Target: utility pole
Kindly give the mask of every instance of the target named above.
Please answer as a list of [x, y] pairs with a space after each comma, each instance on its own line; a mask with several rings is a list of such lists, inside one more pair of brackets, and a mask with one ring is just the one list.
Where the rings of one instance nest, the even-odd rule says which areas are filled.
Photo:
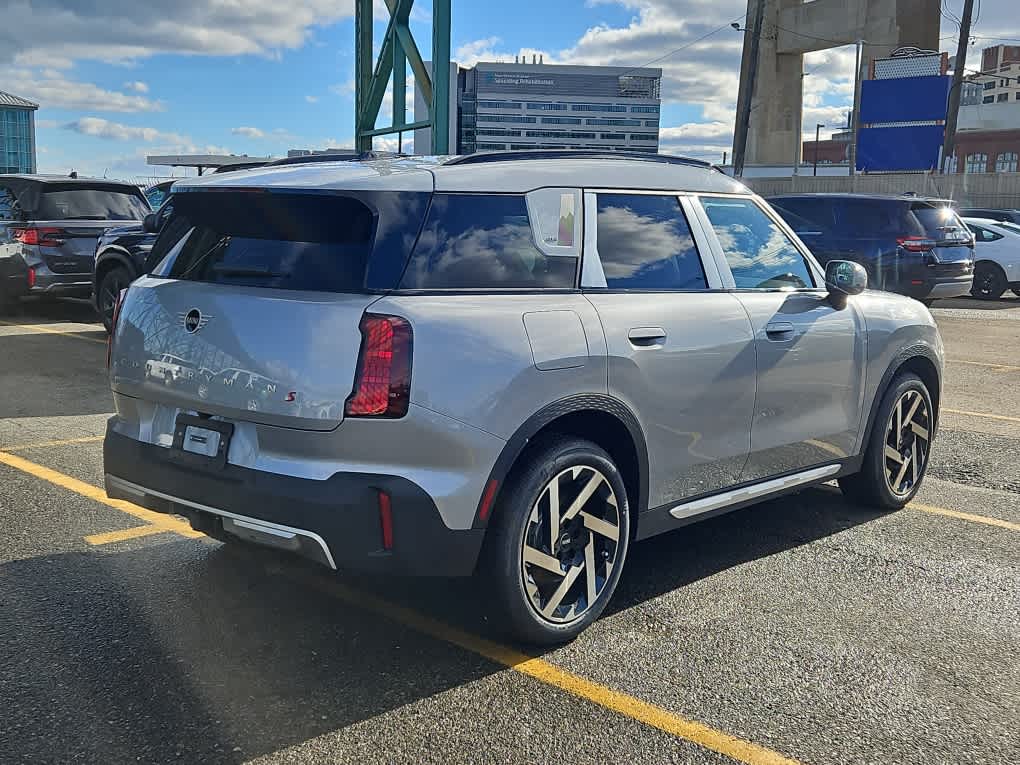
[[815, 138], [813, 170], [813, 176], [817, 176], [818, 159], [819, 151], [820, 129], [826, 125], [823, 124], [816, 124], [816, 134]]
[[856, 171], [857, 148], [859, 132], [859, 117], [861, 101], [861, 94], [862, 68], [864, 60], [863, 53], [864, 40], [856, 40], [856, 61], [853, 105], [850, 118], [850, 127], [852, 131], [850, 149], [848, 156], [849, 175], [854, 175]]
[[[959, 39], [952, 84], [950, 89], [946, 122], [943, 155], [943, 170], [955, 152], [955, 140], [962, 89], [962, 81], [964, 73], [972, 20], [974, 0], [965, 0], [961, 22]], [[962, 166], [958, 161], [957, 166]]]
[[765, 0], [754, 0], [755, 6], [753, 21], [751, 27], [745, 30], [745, 35], [750, 34], [749, 44], [744, 47], [748, 56], [747, 67], [747, 75], [738, 105], [736, 118], [733, 153], [733, 175], [738, 178], [742, 176], [744, 165], [750, 115], [755, 87], [755, 83], [758, 65], [759, 47], [764, 16]]

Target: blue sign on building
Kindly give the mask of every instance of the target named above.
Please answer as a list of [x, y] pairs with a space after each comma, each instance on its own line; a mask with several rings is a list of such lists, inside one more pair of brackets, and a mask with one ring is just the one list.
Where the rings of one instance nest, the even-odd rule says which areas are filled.
[[951, 78], [944, 75], [908, 77], [863, 81], [861, 91], [860, 125], [856, 155], [856, 169], [860, 171], [891, 171], [926, 170], [938, 167]]

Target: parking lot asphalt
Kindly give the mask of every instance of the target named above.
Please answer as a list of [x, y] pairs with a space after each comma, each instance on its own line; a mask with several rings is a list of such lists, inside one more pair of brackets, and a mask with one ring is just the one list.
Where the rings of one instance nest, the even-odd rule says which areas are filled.
[[542, 653], [502, 642], [483, 619], [485, 592], [468, 580], [409, 581], [337, 575], [274, 552], [229, 548], [191, 532], [185, 524], [104, 497], [101, 436], [112, 407], [105, 371], [105, 336], [85, 302], [30, 304], [22, 316], [0, 320], [0, 762], [5, 763], [495, 763], [1020, 763], [1020, 299], [940, 301], [933, 310], [946, 344], [947, 367], [942, 422], [926, 483], [912, 506], [891, 515], [851, 504], [828, 485], [736, 512], [635, 545], [610, 611], [571, 645]]

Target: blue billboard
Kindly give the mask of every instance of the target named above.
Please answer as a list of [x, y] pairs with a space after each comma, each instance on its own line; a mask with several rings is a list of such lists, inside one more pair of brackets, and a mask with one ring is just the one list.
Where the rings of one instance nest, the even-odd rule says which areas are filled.
[[866, 80], [861, 83], [860, 125], [856, 155], [856, 169], [860, 171], [895, 171], [926, 170], [938, 167], [943, 137], [951, 77], [943, 75]]

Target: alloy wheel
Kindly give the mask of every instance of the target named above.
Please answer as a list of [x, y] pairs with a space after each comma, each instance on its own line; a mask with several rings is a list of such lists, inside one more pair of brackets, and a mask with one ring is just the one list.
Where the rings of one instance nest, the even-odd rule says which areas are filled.
[[114, 277], [108, 277], [103, 282], [100, 292], [99, 301], [100, 313], [108, 322], [112, 323], [113, 316], [120, 291], [127, 285], [123, 283], [121, 279]]
[[904, 391], [894, 406], [887, 425], [884, 450], [885, 476], [888, 487], [893, 494], [899, 497], [906, 496], [915, 488], [922, 475], [928, 458], [931, 433], [931, 419], [927, 403], [921, 392], [915, 389]]
[[521, 563], [522, 581], [532, 607], [542, 619], [559, 624], [572, 622], [583, 617], [596, 601], [607, 585], [621, 549], [620, 530], [620, 512], [615, 492], [603, 473], [591, 466], [579, 465], [560, 472], [546, 484], [533, 506], [524, 530]]

